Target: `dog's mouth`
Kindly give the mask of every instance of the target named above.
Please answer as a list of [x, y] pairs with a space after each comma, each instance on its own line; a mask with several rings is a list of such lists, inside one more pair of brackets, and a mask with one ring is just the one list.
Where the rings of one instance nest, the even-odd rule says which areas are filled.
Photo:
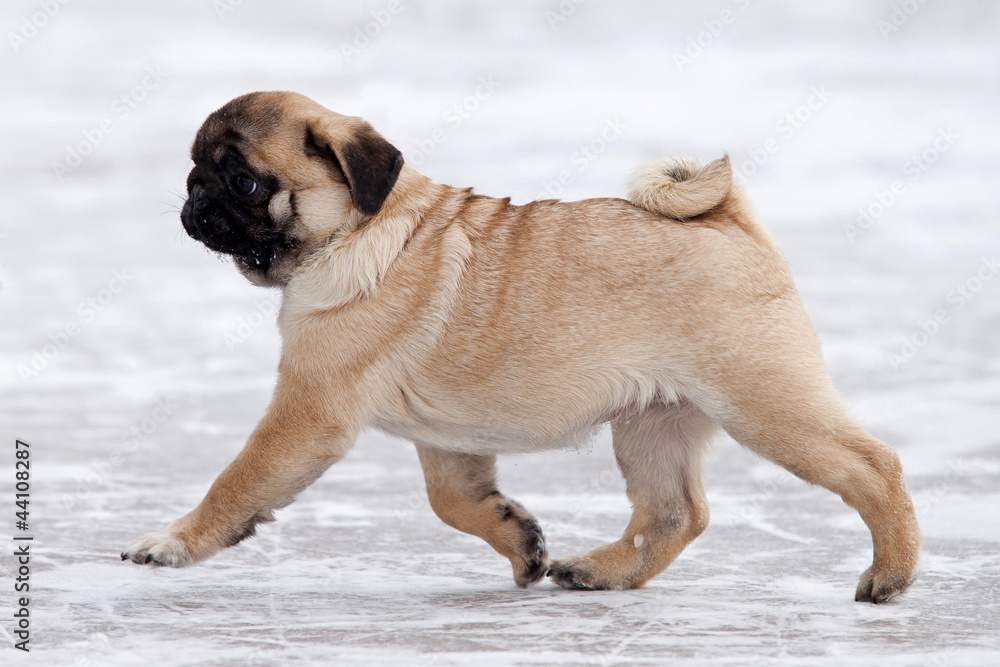
[[248, 270], [260, 272], [266, 274], [277, 257], [284, 252], [291, 252], [295, 246], [294, 242], [282, 240], [284, 241], [263, 247], [259, 246], [244, 250], [233, 252], [228, 252], [241, 267]]
[[281, 235], [275, 234], [260, 234], [266, 238], [254, 238], [250, 235], [237, 233], [225, 233], [217, 235], [204, 235], [192, 236], [212, 251], [232, 257], [242, 268], [267, 273], [275, 259], [282, 253], [294, 249], [295, 243]]
[[233, 257], [241, 267], [253, 271], [266, 273], [279, 254], [293, 250], [296, 245], [295, 241], [284, 233], [255, 224], [244, 225], [234, 222], [210, 204], [193, 196], [185, 202], [181, 214], [182, 225], [190, 237], [206, 246], [209, 250]]

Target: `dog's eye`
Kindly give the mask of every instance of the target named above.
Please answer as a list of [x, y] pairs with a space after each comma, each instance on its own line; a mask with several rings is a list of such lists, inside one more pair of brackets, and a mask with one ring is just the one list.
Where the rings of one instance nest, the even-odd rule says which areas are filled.
[[255, 179], [244, 174], [240, 174], [235, 177], [232, 183], [235, 190], [241, 195], [248, 196], [254, 193], [257, 189], [258, 185]]

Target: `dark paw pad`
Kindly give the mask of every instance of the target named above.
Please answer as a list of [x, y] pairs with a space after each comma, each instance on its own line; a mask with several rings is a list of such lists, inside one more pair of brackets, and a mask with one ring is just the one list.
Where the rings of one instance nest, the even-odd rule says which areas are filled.
[[520, 523], [521, 532], [524, 538], [522, 547], [524, 562], [520, 572], [515, 572], [515, 580], [519, 586], [524, 587], [539, 580], [545, 575], [548, 565], [548, 560], [545, 540], [540, 525], [533, 519], [523, 519]]
[[859, 602], [868, 602], [879, 604], [887, 602], [904, 592], [910, 582], [901, 576], [895, 575], [880, 576], [872, 574], [870, 570], [865, 572], [860, 581], [856, 593], [855, 600]]
[[571, 590], [601, 590], [603, 587], [593, 582], [587, 572], [578, 563], [564, 562], [558, 562], [553, 564], [547, 572], [547, 576], [551, 577], [557, 584], [563, 588]]

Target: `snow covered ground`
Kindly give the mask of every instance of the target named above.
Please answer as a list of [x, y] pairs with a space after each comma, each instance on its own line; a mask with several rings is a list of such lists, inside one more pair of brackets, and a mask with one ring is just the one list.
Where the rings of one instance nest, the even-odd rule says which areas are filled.
[[[159, 3], [10, 0], [3, 8], [0, 264], [0, 468], [2, 664], [74, 665], [491, 664], [624, 664], [843, 665], [1000, 665], [1000, 267], [1000, 6], [984, 1], [651, 2], [387, 2], [343, 3], [206, 0]], [[790, 262], [836, 381], [857, 416], [902, 457], [925, 537], [921, 578], [899, 602], [877, 607], [852, 602], [855, 581], [870, 559], [870, 538], [858, 516], [825, 490], [809, 487], [721, 438], [707, 472], [714, 522], [669, 570], [640, 591], [567, 593], [546, 582], [525, 591], [515, 588], [506, 562], [481, 541], [446, 528], [430, 511], [413, 447], [374, 433], [255, 538], [195, 569], [155, 570], [118, 562], [121, 547], [192, 508], [240, 447], [269, 399], [279, 347], [274, 321], [275, 295], [254, 287], [183, 233], [178, 219], [191, 139], [205, 115], [238, 93], [273, 88], [299, 90], [340, 112], [365, 116], [431, 178], [524, 202], [541, 195], [574, 198], [623, 194], [626, 174], [643, 160], [682, 153], [711, 158], [728, 151]], [[580, 552], [617, 538], [629, 516], [606, 432], [588, 450], [515, 457], [502, 461], [502, 488], [539, 515], [555, 557]], [[30, 655], [13, 650], [14, 438], [32, 443]]]

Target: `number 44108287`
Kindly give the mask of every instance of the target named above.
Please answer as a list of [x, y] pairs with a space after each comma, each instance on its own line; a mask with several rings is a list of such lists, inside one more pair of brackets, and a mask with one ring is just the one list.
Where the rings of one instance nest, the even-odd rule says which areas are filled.
[[15, 514], [17, 519], [16, 527], [23, 531], [28, 530], [28, 508], [30, 493], [30, 447], [29, 443], [16, 439], [15, 452], [16, 461], [15, 466], [16, 492], [15, 496], [16, 500], [15, 504], [18, 509]]

